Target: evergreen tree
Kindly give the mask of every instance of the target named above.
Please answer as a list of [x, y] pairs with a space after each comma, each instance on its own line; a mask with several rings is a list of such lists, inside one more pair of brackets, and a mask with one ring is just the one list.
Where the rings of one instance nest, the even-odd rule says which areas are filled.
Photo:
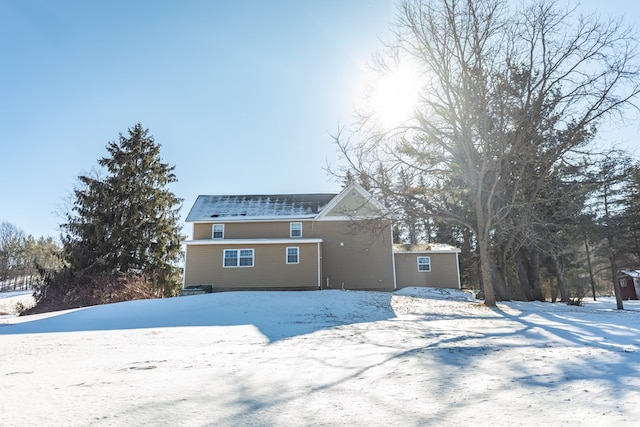
[[98, 160], [98, 164], [104, 168], [105, 176], [83, 175], [79, 177], [80, 187], [75, 190], [75, 199], [72, 209], [67, 215], [67, 223], [62, 225], [65, 254], [71, 271], [88, 275], [110, 274], [145, 275], [166, 296], [175, 294], [180, 286], [180, 271], [177, 264], [181, 256], [181, 235], [178, 223], [181, 201], [166, 187], [175, 181], [174, 167], [162, 162], [160, 155], [160, 146], [143, 126], [139, 123], [128, 130], [128, 136], [120, 135], [118, 143], [110, 142], [107, 146], [108, 156]]
[[625, 237], [624, 247], [626, 254], [625, 265], [623, 267], [630, 269], [638, 269], [640, 266], [640, 163], [635, 163], [628, 167], [625, 174], [626, 175], [624, 207], [624, 211], [622, 220], [624, 229], [624, 239]]

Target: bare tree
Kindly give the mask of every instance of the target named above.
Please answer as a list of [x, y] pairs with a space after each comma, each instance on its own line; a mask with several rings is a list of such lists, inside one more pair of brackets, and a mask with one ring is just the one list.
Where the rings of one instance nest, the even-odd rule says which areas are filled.
[[17, 227], [15, 225], [5, 221], [5, 222], [0, 223], [0, 282], [6, 281], [13, 278], [20, 263], [20, 254], [25, 236], [24, 232]]
[[[346, 162], [346, 168], [359, 173], [383, 169], [390, 178], [402, 170], [405, 175], [421, 179], [429, 196], [423, 214], [459, 223], [473, 231], [479, 257], [486, 305], [493, 306], [504, 293], [495, 277], [495, 250], [516, 253], [518, 249], [526, 249], [529, 263], [540, 264], [534, 225], [540, 226], [539, 207], [545, 196], [549, 179], [562, 164], [573, 163], [590, 151], [597, 125], [606, 117], [619, 117], [639, 92], [635, 34], [619, 20], [603, 21], [594, 16], [582, 16], [574, 9], [561, 9], [555, 1], [537, 1], [512, 11], [507, 0], [407, 0], [400, 5], [395, 38], [385, 55], [378, 56], [375, 63], [382, 72], [398, 61], [410, 61], [420, 69], [422, 80], [420, 99], [412, 118], [392, 129], [384, 129], [375, 122], [375, 114], [361, 113], [356, 132], [346, 138], [339, 133], [334, 138]], [[498, 232], [507, 236], [502, 245], [494, 245]], [[535, 288], [533, 298], [540, 298]]]

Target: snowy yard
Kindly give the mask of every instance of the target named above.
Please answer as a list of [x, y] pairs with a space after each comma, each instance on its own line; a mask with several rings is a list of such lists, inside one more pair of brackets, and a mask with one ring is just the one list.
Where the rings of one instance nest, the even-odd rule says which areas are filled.
[[28, 425], [317, 426], [349, 425], [384, 426], [441, 426], [638, 425], [640, 418], [640, 302], [625, 302], [626, 311], [616, 311], [614, 300], [586, 301], [584, 307], [537, 303], [505, 303], [491, 311], [462, 292], [413, 288], [391, 293], [340, 291], [273, 292], [236, 292], [124, 303], [28, 317], [0, 318], [0, 426]]

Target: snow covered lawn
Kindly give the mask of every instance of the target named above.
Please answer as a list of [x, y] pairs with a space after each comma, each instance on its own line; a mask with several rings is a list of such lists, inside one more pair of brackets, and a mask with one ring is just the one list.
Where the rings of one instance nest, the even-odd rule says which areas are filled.
[[28, 317], [0, 319], [0, 425], [14, 425], [331, 426], [335, 425], [364, 426], [443, 426], [638, 425], [640, 418], [640, 303], [625, 302], [626, 311], [616, 311], [614, 300], [587, 301], [584, 307], [537, 303], [504, 303], [496, 310], [488, 309], [463, 292], [412, 288], [393, 293], [336, 291], [220, 293], [161, 300], [137, 301]]

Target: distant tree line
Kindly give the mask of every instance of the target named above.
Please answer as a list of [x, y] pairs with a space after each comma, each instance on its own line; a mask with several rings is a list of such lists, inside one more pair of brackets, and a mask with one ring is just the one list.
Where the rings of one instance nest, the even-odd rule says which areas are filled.
[[4, 220], [0, 225], [0, 291], [31, 289], [45, 274], [59, 270], [62, 262], [60, 257], [61, 247], [53, 238], [47, 237], [36, 238], [31, 235], [27, 235], [17, 226]]

